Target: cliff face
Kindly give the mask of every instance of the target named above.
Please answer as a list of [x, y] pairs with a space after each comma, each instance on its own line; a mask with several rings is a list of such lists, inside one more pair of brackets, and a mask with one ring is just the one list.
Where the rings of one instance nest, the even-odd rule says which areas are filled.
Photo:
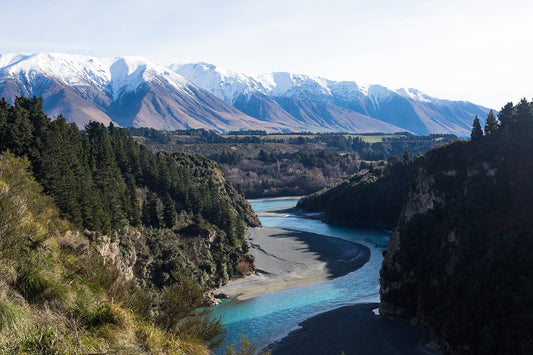
[[533, 116], [530, 103], [529, 112], [522, 120], [515, 118], [505, 122], [497, 133], [469, 142], [458, 142], [430, 151], [425, 157], [404, 206], [397, 226], [390, 240], [381, 269], [380, 314], [409, 318], [429, 330], [434, 340], [450, 353], [531, 353], [533, 346], [530, 331], [533, 324], [533, 231], [533, 158]]

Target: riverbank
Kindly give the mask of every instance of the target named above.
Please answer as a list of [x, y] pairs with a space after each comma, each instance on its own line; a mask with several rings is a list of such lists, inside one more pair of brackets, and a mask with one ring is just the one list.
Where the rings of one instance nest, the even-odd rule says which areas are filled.
[[425, 345], [428, 341], [427, 333], [420, 329], [411, 325], [404, 319], [384, 317], [373, 312], [378, 306], [377, 302], [370, 304], [359, 304], [343, 307], [317, 315], [300, 323], [301, 328], [292, 332], [286, 337], [269, 347], [273, 355], [290, 354], [304, 354], [337, 355], [343, 352], [347, 355], [356, 354], [391, 355], [400, 354], [440, 354], [440, 352], [426, 348]]
[[268, 227], [260, 227], [252, 229], [248, 234], [247, 238], [251, 247], [249, 253], [255, 257], [256, 273], [245, 278], [231, 281], [223, 287], [217, 290], [235, 298], [240, 301], [256, 297], [277, 291], [306, 286], [322, 282], [345, 275], [363, 266], [370, 259], [370, 250], [365, 246], [339, 239], [312, 233]]

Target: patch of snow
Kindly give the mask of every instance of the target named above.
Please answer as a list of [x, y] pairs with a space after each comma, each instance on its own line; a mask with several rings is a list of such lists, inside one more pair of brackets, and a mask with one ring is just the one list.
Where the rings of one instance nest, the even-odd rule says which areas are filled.
[[228, 103], [233, 104], [238, 97], [245, 94], [249, 97], [255, 92], [267, 94], [267, 92], [263, 86], [252, 77], [247, 75], [233, 72], [216, 66], [211, 64], [200, 62], [201, 63], [175, 64], [168, 66], [171, 70], [187, 79], [197, 86], [200, 87]]
[[286, 72], [277, 72], [269, 74], [262, 74], [256, 78], [268, 89], [269, 93], [273, 96], [302, 97], [308, 97], [314, 99], [326, 96], [328, 97], [332, 96], [330, 89], [328, 86], [328, 80], [319, 77], [315, 77], [299, 74], [294, 74]]
[[167, 84], [182, 92], [191, 94], [188, 88], [188, 81], [181, 76], [161, 66], [147, 62], [144, 58], [133, 57], [118, 58], [110, 67], [111, 79], [110, 83], [115, 101], [124, 93], [134, 91], [145, 82], [157, 82], [163, 85]]
[[406, 89], [403, 88], [396, 90], [397, 93], [406, 98], [412, 99], [417, 101], [426, 102], [433, 102], [437, 100], [437, 99], [428, 95], [424, 93], [419, 90], [412, 88], [410, 88]]
[[368, 93], [367, 95], [369, 99], [375, 107], [379, 107], [380, 103], [387, 100], [391, 97], [395, 95], [399, 95], [396, 92], [389, 89], [383, 86], [379, 85], [370, 85], [368, 88]]
[[351, 81], [340, 81], [342, 82], [329, 81], [328, 86], [333, 96], [338, 100], [346, 102], [355, 101], [367, 95], [367, 91], [362, 90], [362, 87], [355, 82]]
[[364, 83], [359, 85], [359, 89], [362, 94], [366, 96], [368, 96], [369, 88], [372, 84], [366, 83]]
[[[199, 63], [177, 64], [170, 65], [169, 69], [183, 76], [195, 84], [228, 103], [233, 104], [238, 97], [245, 95], [249, 97], [254, 93], [260, 93], [268, 96], [279, 97], [293, 97], [309, 99], [321, 102], [333, 103], [335, 101], [354, 101], [368, 96], [370, 88], [375, 85], [365, 84], [360, 85], [352, 81], [343, 81], [339, 82], [330, 80], [324, 78], [286, 72], [279, 72], [251, 75], [230, 71], [211, 64], [201, 62]], [[382, 97], [375, 88], [372, 91], [374, 98]], [[395, 93], [390, 90], [384, 88], [390, 95]]]
[[37, 53], [29, 55], [10, 55], [12, 60], [7, 63], [0, 61], [0, 73], [15, 76], [19, 76], [29, 81], [39, 75], [43, 74], [58, 79], [68, 85], [94, 85], [101, 89], [105, 87], [109, 79], [108, 63], [104, 60], [78, 55]]

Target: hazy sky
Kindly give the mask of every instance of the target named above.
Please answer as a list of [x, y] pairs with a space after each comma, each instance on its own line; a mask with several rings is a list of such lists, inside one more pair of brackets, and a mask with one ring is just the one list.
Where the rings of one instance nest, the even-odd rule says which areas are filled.
[[252, 73], [286, 71], [321, 76], [335, 80], [351, 80], [361, 83], [378, 83], [390, 88], [413, 87], [440, 98], [462, 99], [498, 109], [508, 101], [517, 101], [523, 97], [533, 99], [533, 0], [485, 0], [329, 0], [325, 1], [301, 0], [188, 0], [28, 0], [22, 1], [0, 0], [3, 15], [0, 24], [0, 53], [58, 52], [99, 56], [141, 56], [161, 64], [205, 61], [237, 72]]

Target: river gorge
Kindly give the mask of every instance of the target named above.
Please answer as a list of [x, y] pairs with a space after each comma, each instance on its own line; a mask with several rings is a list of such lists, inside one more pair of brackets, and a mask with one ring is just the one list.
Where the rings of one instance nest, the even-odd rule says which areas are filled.
[[314, 233], [329, 237], [334, 237], [366, 246], [370, 251], [370, 260], [360, 268], [341, 277], [309, 286], [279, 291], [242, 301], [228, 300], [214, 308], [214, 314], [222, 317], [224, 325], [228, 332], [225, 344], [238, 343], [242, 333], [261, 348], [281, 339], [291, 331], [298, 328], [299, 323], [313, 316], [340, 307], [360, 303], [372, 303], [379, 302], [379, 272], [382, 260], [382, 253], [390, 236], [389, 232], [383, 230], [330, 225], [291, 210], [296, 204], [297, 198], [282, 198], [280, 199], [258, 199], [249, 201], [265, 227], [273, 227]]

